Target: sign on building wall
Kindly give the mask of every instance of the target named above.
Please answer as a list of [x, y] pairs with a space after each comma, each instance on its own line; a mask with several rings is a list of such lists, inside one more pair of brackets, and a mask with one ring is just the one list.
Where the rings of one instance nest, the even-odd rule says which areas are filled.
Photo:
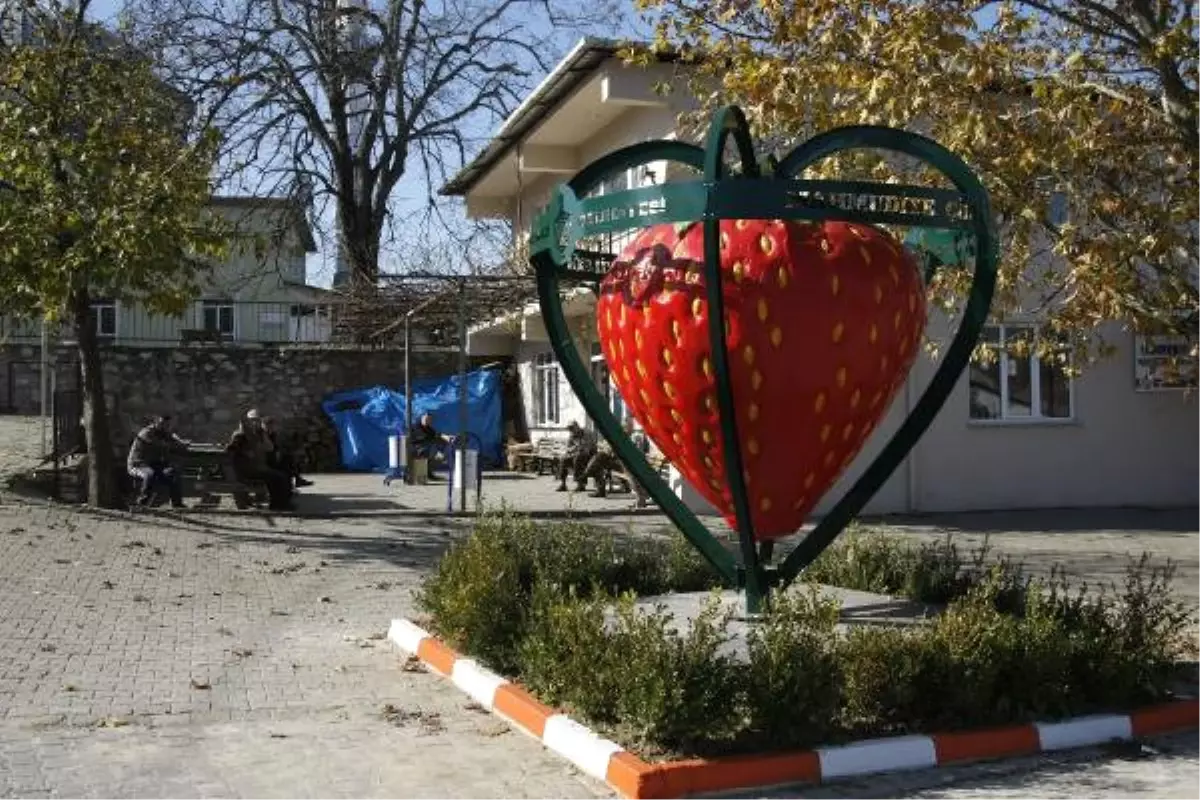
[[1195, 388], [1197, 384], [1197, 373], [1196, 342], [1188, 337], [1176, 335], [1135, 336], [1135, 390], [1141, 392], [1176, 390]]

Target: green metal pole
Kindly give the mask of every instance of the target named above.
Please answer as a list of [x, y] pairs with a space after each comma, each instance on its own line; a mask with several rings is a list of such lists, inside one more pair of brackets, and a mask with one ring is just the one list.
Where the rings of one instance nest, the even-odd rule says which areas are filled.
[[[725, 473], [731, 491], [743, 564], [747, 614], [759, 614], [768, 600], [769, 587], [759, 564], [755, 541], [751, 506], [743, 468], [725, 331], [725, 311], [722, 284], [719, 219], [707, 214], [703, 223], [706, 294], [708, 303], [708, 327], [722, 437]], [[718, 112], [709, 130], [706, 145], [704, 178], [710, 188], [723, 178], [723, 154], [726, 138], [732, 133], [741, 155], [745, 175], [757, 177], [757, 167], [741, 113], [736, 108], [726, 107]]]

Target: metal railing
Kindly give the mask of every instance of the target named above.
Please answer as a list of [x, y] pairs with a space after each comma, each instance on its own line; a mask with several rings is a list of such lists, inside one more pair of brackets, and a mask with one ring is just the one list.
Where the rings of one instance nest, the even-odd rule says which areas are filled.
[[[183, 314], [176, 316], [154, 314], [137, 306], [118, 303], [97, 303], [93, 305], [93, 319], [99, 340], [106, 345], [167, 346], [192, 346], [272, 344], [321, 344], [333, 341], [342, 306], [328, 303], [265, 302], [250, 301], [204, 301], [195, 303]], [[0, 344], [38, 344], [41, 340], [41, 322], [0, 317]], [[49, 332], [52, 340], [61, 343], [73, 341], [75, 337], [71, 326], [60, 325]]]

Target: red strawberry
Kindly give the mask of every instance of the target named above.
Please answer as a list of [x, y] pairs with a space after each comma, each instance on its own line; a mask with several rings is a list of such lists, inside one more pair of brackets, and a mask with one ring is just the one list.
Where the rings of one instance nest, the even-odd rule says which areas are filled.
[[[720, 246], [730, 367], [741, 449], [757, 538], [772, 539], [793, 533], [858, 452], [887, 409], [915, 358], [925, 323], [924, 288], [915, 262], [889, 234], [870, 226], [838, 222], [802, 223], [773, 220], [722, 220]], [[662, 225], [645, 230], [621, 253], [602, 282], [597, 321], [601, 346], [623, 397], [652, 440], [689, 481], [734, 524], [732, 497], [726, 478], [709, 343], [703, 267], [703, 229]]]

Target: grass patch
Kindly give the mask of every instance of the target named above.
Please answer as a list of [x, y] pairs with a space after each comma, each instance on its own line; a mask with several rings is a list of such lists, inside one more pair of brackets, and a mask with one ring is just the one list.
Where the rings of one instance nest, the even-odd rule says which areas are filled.
[[805, 747], [855, 738], [1015, 723], [1132, 707], [1169, 698], [1178, 656], [1190, 628], [1190, 615], [1168, 590], [1172, 566], [1155, 567], [1145, 557], [1130, 564], [1124, 584], [1090, 592], [1069, 586], [1060, 574], [1037, 580], [1009, 561], [960, 556], [946, 545], [906, 546], [897, 540], [853, 538], [813, 567], [816, 580], [945, 604], [944, 612], [925, 625], [907, 627], [863, 626], [838, 634], [839, 607], [809, 585], [776, 596], [771, 609], [749, 632], [745, 664], [737, 662], [726, 647], [731, 616], [714, 600], [691, 626], [680, 632], [664, 609], [634, 608], [637, 595], [715, 588], [717, 580], [681, 537], [659, 540], [625, 538], [572, 522], [544, 525], [505, 512], [482, 517], [473, 535], [453, 547], [423, 585], [417, 599], [439, 635], [461, 650], [520, 681], [544, 701], [569, 710], [646, 757], [723, 754]]

